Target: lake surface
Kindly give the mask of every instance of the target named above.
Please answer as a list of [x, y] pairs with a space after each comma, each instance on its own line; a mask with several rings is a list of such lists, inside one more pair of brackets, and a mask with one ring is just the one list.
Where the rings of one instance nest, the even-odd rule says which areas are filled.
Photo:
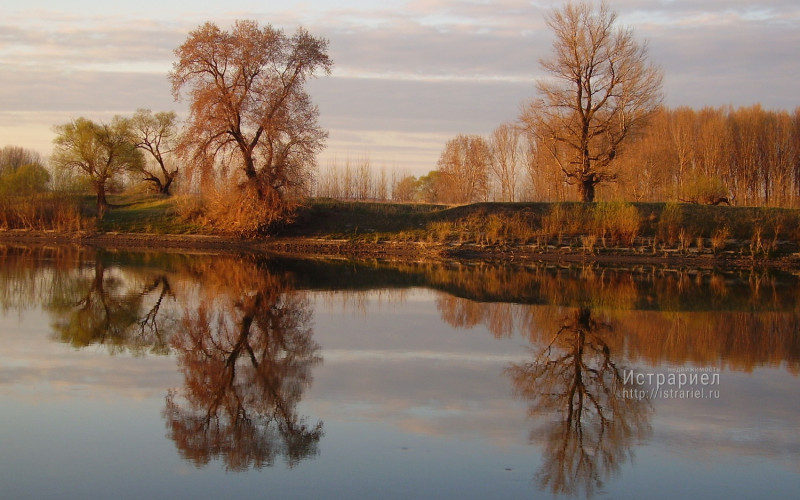
[[273, 498], [794, 498], [800, 489], [800, 281], [797, 274], [760, 270], [719, 271], [649, 267], [439, 265], [302, 261], [250, 256], [110, 252], [86, 249], [0, 246], [0, 498]]

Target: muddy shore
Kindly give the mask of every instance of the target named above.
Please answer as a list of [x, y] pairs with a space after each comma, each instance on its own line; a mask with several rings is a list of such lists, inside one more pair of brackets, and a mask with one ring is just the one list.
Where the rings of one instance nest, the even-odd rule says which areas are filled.
[[662, 265], [666, 266], [735, 268], [766, 267], [794, 270], [800, 270], [800, 253], [788, 253], [776, 256], [754, 257], [731, 251], [715, 255], [710, 252], [665, 250], [655, 251], [644, 246], [629, 248], [607, 248], [586, 250], [575, 242], [555, 246], [450, 244], [391, 240], [374, 241], [297, 237], [279, 237], [264, 239], [240, 239], [222, 236], [192, 235], [167, 235], [140, 233], [66, 233], [19, 231], [0, 231], [0, 244], [38, 246], [73, 245], [107, 249], [139, 251], [263, 253], [284, 256], [312, 258], [369, 259], [401, 261], [474, 261], [504, 263], [546, 262], [571, 264], [632, 265]]

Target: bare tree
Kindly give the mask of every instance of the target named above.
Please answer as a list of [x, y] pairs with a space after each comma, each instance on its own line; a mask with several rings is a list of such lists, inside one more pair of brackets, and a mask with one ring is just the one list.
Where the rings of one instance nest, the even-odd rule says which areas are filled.
[[190, 97], [190, 115], [182, 146], [195, 169], [199, 168], [205, 178], [211, 178], [221, 163], [220, 179], [228, 189], [233, 186], [235, 209], [219, 211], [239, 217], [255, 214], [257, 220], [249, 221], [242, 230], [263, 232], [283, 220], [289, 210], [285, 197], [304, 183], [328, 134], [318, 125], [318, 111], [305, 89], [305, 82], [319, 72], [329, 73], [333, 63], [327, 55], [327, 40], [314, 37], [301, 28], [292, 37], [269, 25], [262, 28], [254, 21], [239, 20], [229, 33], [209, 22], [197, 28], [175, 52], [178, 58], [170, 75], [175, 96], [178, 100], [185, 89]]
[[17, 146], [8, 145], [0, 149], [0, 174], [8, 169], [13, 170], [26, 165], [35, 165], [44, 167], [44, 161], [39, 153]]
[[485, 138], [475, 135], [459, 135], [448, 141], [438, 161], [438, 171], [439, 175], [437, 181], [441, 183], [440, 200], [449, 203], [468, 203], [482, 201], [486, 201], [488, 194], [488, 168], [490, 161], [489, 146]]
[[136, 146], [142, 150], [148, 152], [156, 163], [159, 171], [155, 171], [144, 163], [136, 173], [142, 176], [143, 181], [152, 183], [157, 191], [162, 194], [169, 195], [171, 187], [178, 172], [177, 166], [171, 169], [167, 167], [168, 156], [176, 150], [178, 136], [177, 117], [176, 112], [159, 112], [154, 114], [150, 109], [138, 109], [130, 120], [130, 126], [136, 137]]
[[[563, 320], [563, 324], [532, 362], [512, 363], [506, 371], [513, 383], [516, 396], [529, 402], [529, 414], [543, 423], [532, 431], [530, 440], [545, 442], [543, 462], [536, 476], [539, 486], [553, 493], [591, 498], [595, 490], [600, 489], [608, 478], [618, 474], [623, 464], [633, 458], [633, 446], [651, 435], [652, 407], [649, 400], [627, 397], [625, 393], [643, 388], [625, 382], [623, 375], [626, 370], [618, 353], [613, 350], [611, 325], [603, 323], [593, 316], [591, 309], [580, 307]], [[556, 419], [541, 418], [549, 414]]]
[[371, 169], [369, 159], [365, 157], [359, 161], [356, 169], [355, 186], [354, 194], [356, 199], [361, 200], [365, 200], [373, 197], [372, 192], [372, 186], [373, 182]]
[[540, 97], [524, 109], [521, 119], [540, 139], [569, 182], [577, 185], [582, 202], [594, 201], [596, 184], [617, 179], [612, 164], [626, 137], [640, 129], [660, 104], [662, 76], [661, 70], [647, 62], [647, 46], [636, 42], [630, 29], [615, 27], [617, 16], [604, 2], [596, 11], [589, 3], [569, 3], [561, 9], [553, 11], [547, 18], [547, 24], [554, 31], [553, 56], [540, 60], [541, 67], [550, 75], [536, 82]]
[[181, 329], [169, 339], [184, 377], [184, 387], [168, 392], [163, 413], [170, 437], [184, 457], [199, 465], [207, 464], [212, 459], [222, 459], [229, 470], [241, 471], [273, 465], [281, 457], [290, 468], [318, 453], [318, 444], [324, 434], [322, 422], [310, 423], [300, 412], [298, 406], [312, 381], [313, 368], [321, 362], [320, 347], [313, 339], [312, 310], [308, 296], [294, 291], [290, 274], [271, 271], [265, 259], [252, 262], [233, 259], [216, 259], [211, 268], [197, 267], [203, 277], [202, 291], [198, 297], [186, 301]]
[[517, 180], [521, 157], [520, 144], [520, 129], [510, 124], [502, 124], [492, 132], [490, 139], [491, 160], [489, 165], [491, 172], [499, 185], [500, 191], [500, 201], [509, 202], [516, 201]]
[[377, 200], [384, 201], [388, 200], [389, 185], [388, 187], [388, 178], [385, 165], [382, 166], [378, 177], [375, 181], [374, 196]]

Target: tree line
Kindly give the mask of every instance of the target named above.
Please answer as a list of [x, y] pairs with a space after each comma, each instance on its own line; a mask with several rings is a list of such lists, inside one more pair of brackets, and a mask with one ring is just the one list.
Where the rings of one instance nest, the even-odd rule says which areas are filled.
[[[750, 107], [658, 108], [650, 122], [616, 159], [617, 181], [599, 186], [598, 193], [601, 198], [640, 201], [680, 201], [696, 203], [714, 203], [725, 197], [731, 204], [800, 207], [800, 106], [793, 111], [769, 110], [756, 105]], [[415, 176], [385, 166], [376, 168], [367, 157], [332, 161], [309, 174], [307, 195], [348, 200], [447, 203], [538, 201], [575, 201], [579, 196], [565, 181], [559, 167], [537, 145], [537, 140], [517, 123], [504, 123], [488, 135], [458, 135], [446, 144], [437, 168], [425, 175]], [[71, 132], [83, 127], [109, 131], [123, 126], [132, 143], [139, 146], [139, 160], [121, 165], [120, 171], [149, 184], [155, 192], [171, 194], [178, 171], [175, 153], [179, 132], [176, 113], [139, 110], [130, 118], [118, 117], [108, 126], [80, 119], [69, 125]], [[46, 191], [49, 182], [56, 183], [40, 154], [18, 147], [8, 146], [0, 150], [0, 192], [23, 194]]]
[[[641, 202], [673, 201], [708, 204], [728, 203], [743, 206], [800, 207], [800, 106], [793, 111], [764, 109], [759, 105], [736, 108], [730, 106], [700, 109], [659, 107], [636, 137], [630, 139], [613, 163], [614, 181], [597, 185], [597, 196], [603, 199], [620, 199]], [[552, 155], [519, 123], [505, 123], [486, 136], [476, 135], [458, 135], [446, 144], [436, 169], [423, 176], [404, 176], [393, 192], [394, 200], [449, 203], [532, 201], [580, 201], [580, 192], [572, 188]]]

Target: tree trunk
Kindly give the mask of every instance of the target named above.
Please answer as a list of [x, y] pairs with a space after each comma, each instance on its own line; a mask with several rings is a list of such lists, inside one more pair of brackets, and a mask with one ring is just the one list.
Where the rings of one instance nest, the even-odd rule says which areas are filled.
[[108, 204], [106, 196], [106, 189], [105, 182], [99, 182], [95, 183], [97, 195], [97, 203], [98, 219], [102, 220], [108, 208]]
[[160, 193], [167, 196], [171, 196], [170, 189], [173, 182], [177, 173], [177, 171], [170, 174], [165, 172], [165, 182], [160, 187]]
[[582, 202], [589, 203], [594, 202], [595, 194], [595, 186], [597, 182], [594, 176], [590, 174], [590, 176], [581, 178], [578, 185], [579, 192]]

